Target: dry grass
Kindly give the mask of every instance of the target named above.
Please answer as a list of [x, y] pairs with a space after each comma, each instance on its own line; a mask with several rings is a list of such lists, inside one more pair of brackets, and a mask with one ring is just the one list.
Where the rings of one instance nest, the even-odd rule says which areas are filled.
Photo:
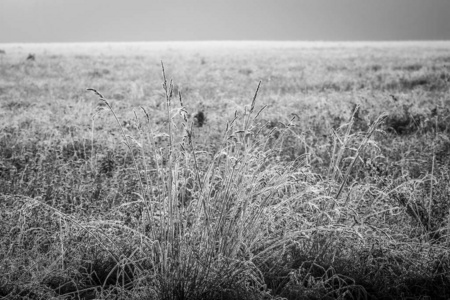
[[[11, 299], [275, 299], [446, 299], [450, 296], [449, 169], [448, 57], [440, 44], [423, 49], [423, 45], [356, 45], [303, 47], [287, 44], [280, 50], [266, 44], [256, 57], [257, 47], [229, 47], [215, 53], [208, 47], [177, 49], [176, 44], [138, 57], [125, 53], [92, 57], [81, 53], [56, 54], [35, 48], [19, 50], [10, 45], [1, 61], [0, 172], [1, 238], [0, 251], [0, 297]], [[163, 57], [168, 70], [158, 64], [154, 56]], [[35, 61], [26, 60], [25, 53], [35, 53]], [[175, 83], [167, 78], [168, 73], [176, 79]]]

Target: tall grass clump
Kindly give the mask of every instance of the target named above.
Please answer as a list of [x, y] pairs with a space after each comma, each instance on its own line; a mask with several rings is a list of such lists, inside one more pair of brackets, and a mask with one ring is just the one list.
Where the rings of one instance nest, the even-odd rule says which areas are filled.
[[198, 150], [195, 141], [196, 131], [194, 123], [183, 103], [181, 92], [174, 96], [172, 80], [168, 83], [163, 66], [163, 87], [165, 95], [166, 128], [160, 131], [154, 131], [150, 116], [143, 107], [144, 122], [137, 137], [128, 135], [109, 103], [99, 92], [93, 90], [107, 109], [114, 115], [121, 130], [123, 140], [132, 155], [133, 165], [139, 181], [137, 193], [139, 200], [121, 205], [118, 209], [126, 210], [133, 206], [138, 207], [134, 222], [120, 225], [123, 230], [136, 233], [137, 252], [141, 259], [132, 261], [147, 286], [151, 286], [153, 295], [159, 299], [261, 299], [269, 296], [261, 266], [280, 256], [300, 233], [302, 220], [297, 220], [296, 213], [291, 207], [299, 190], [303, 190], [300, 184], [294, 184], [300, 176], [310, 176], [303, 172], [293, 172], [297, 164], [279, 165], [271, 163], [276, 151], [269, 149], [262, 151], [266, 138], [259, 136], [253, 122], [263, 110], [256, 111], [256, 100], [259, 84], [250, 106], [246, 107], [243, 113], [236, 112], [233, 119], [228, 123], [222, 137], [222, 145], [216, 154]]

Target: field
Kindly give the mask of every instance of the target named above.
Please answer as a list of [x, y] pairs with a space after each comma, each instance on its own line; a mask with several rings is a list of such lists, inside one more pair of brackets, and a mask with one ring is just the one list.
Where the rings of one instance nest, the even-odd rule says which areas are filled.
[[450, 299], [450, 42], [361, 43], [231, 42], [191, 43], [163, 43], [97, 44], [0, 44], [0, 118], [0, 299], [408, 299]]

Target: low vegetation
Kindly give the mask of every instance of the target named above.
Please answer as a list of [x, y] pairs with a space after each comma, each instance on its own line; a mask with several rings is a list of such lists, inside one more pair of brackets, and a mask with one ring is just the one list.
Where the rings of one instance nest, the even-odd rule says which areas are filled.
[[449, 109], [450, 53], [440, 44], [335, 44], [319, 45], [273, 44], [253, 45], [153, 45], [156, 49], [141, 45], [96, 45], [100, 55], [90, 55], [86, 44], [71, 52], [58, 47], [1, 45], [5, 50], [0, 65], [0, 299], [396, 299], [448, 299], [450, 295], [450, 114]]

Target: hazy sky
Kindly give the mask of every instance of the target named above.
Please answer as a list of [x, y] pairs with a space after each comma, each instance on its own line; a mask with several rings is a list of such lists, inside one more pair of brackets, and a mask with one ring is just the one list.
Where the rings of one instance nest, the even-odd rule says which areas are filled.
[[11, 42], [73, 42], [106, 41], [236, 40], [313, 40], [336, 41], [359, 40], [450, 40], [450, 0], [0, 0], [0, 43]]

